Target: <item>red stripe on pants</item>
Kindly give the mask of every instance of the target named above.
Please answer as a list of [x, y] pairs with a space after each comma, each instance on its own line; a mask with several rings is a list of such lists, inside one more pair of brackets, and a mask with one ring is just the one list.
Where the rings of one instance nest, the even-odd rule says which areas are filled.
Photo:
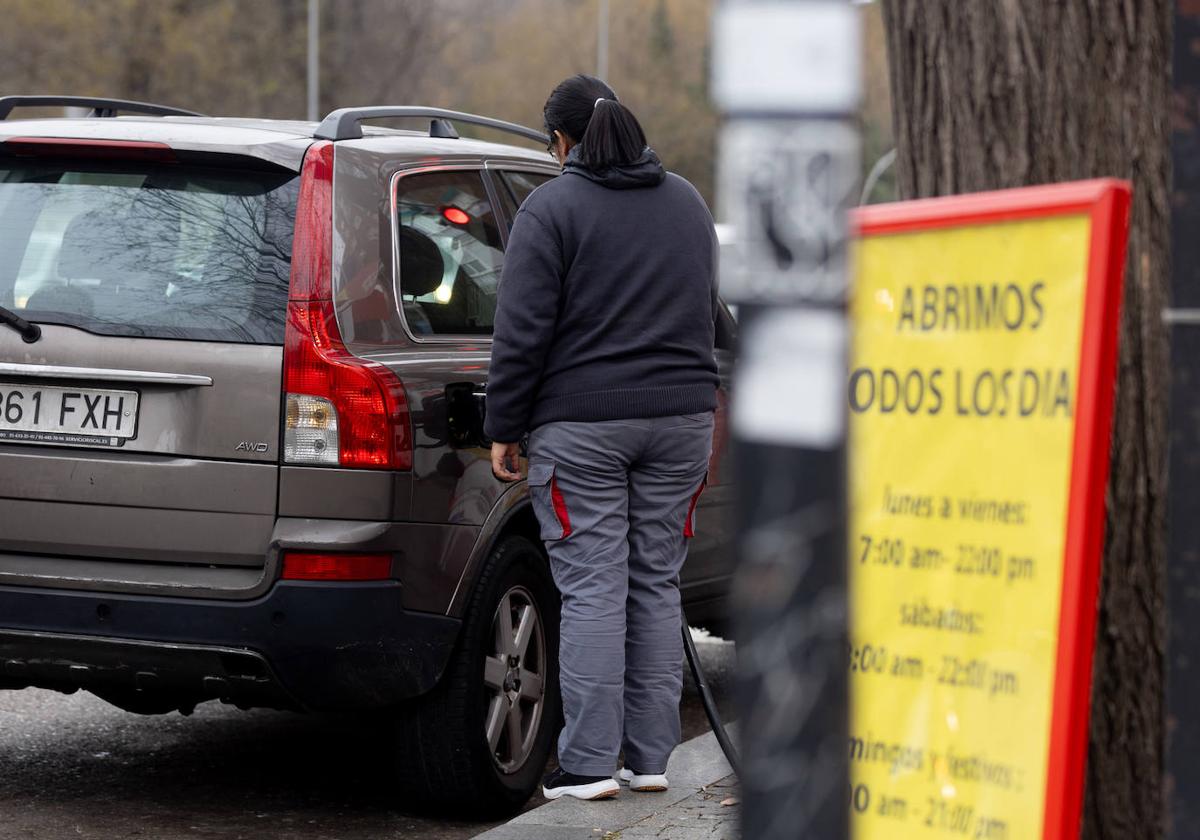
[[551, 496], [555, 514], [562, 528], [562, 539], [568, 538], [572, 531], [569, 515], [565, 501], [558, 485], [556, 477], [552, 477], [551, 482]]
[[698, 489], [692, 496], [688, 510], [683, 533], [686, 538], [691, 538], [695, 536], [694, 527], [694, 512], [700, 497], [707, 485], [707, 476], [701, 483]]

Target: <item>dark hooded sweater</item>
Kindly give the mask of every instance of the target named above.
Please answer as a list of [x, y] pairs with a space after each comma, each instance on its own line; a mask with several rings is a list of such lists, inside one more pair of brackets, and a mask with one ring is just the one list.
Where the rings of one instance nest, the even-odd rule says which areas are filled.
[[486, 434], [495, 441], [512, 443], [537, 426], [554, 421], [592, 421], [667, 416], [707, 411], [716, 408], [717, 369], [714, 357], [714, 325], [717, 305], [715, 271], [716, 239], [711, 214], [690, 182], [666, 171], [650, 148], [634, 164], [594, 171], [583, 166], [574, 148], [561, 175], [536, 189], [524, 202], [513, 225], [499, 288], [487, 397]]

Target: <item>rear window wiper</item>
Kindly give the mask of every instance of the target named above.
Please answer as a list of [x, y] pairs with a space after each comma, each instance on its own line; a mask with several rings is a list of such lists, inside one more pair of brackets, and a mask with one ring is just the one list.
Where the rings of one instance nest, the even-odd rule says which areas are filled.
[[18, 332], [25, 343], [34, 343], [40, 339], [42, 332], [40, 325], [26, 320], [7, 308], [0, 306], [0, 322], [12, 328]]

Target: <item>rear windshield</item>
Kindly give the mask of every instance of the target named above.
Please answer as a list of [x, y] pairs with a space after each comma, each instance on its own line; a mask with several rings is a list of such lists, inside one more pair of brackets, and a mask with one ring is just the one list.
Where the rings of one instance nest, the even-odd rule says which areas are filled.
[[283, 338], [297, 182], [295, 174], [141, 162], [84, 164], [59, 159], [0, 159], [0, 303], [35, 322], [71, 325], [103, 335], [280, 344]]

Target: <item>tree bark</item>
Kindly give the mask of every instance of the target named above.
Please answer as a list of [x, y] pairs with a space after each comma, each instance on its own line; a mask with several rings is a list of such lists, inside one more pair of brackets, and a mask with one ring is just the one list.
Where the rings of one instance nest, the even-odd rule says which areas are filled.
[[1085, 838], [1158, 838], [1164, 831], [1164, 675], [1166, 618], [1164, 606], [1168, 347], [1161, 314], [1167, 300], [1170, 217], [1168, 107], [1172, 5], [1168, 0], [884, 0], [896, 141], [898, 186], [903, 199], [1107, 176], [1129, 178], [1135, 186], [1120, 336], [1120, 354], [1107, 507], [1107, 526], [1095, 654], [1087, 781], [1082, 834]]

